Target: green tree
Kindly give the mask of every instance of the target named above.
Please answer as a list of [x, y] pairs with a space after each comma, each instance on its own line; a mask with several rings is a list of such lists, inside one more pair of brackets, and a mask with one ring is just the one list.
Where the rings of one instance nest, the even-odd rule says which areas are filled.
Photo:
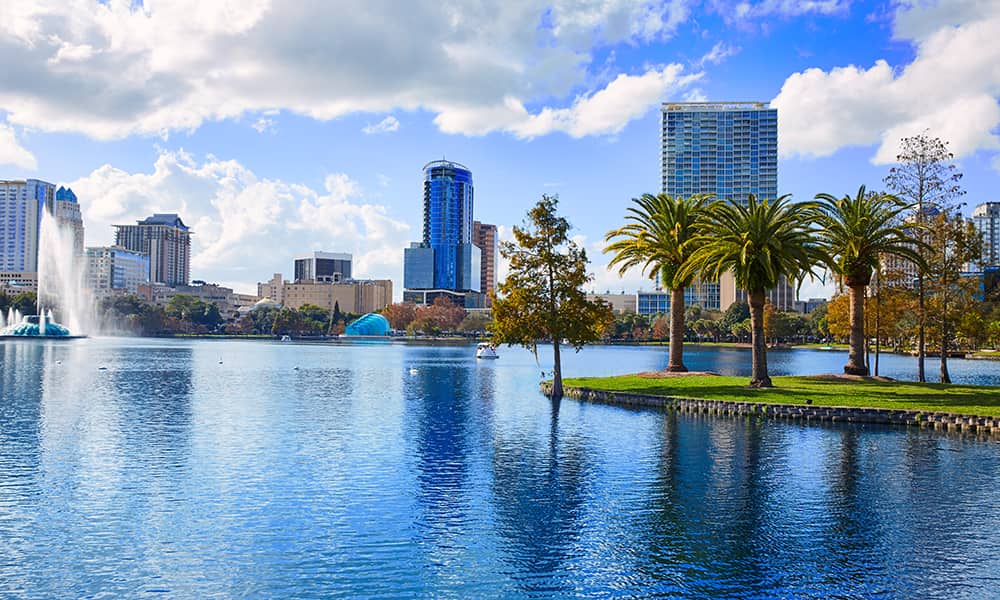
[[927, 269], [929, 286], [928, 290], [932, 295], [930, 322], [937, 332], [940, 351], [940, 383], [951, 383], [947, 362], [947, 356], [955, 336], [959, 307], [971, 305], [975, 289], [980, 281], [961, 277], [966, 264], [982, 257], [982, 239], [972, 222], [967, 220], [958, 212], [943, 211], [933, 219], [927, 235], [928, 251]]
[[897, 224], [901, 213], [908, 207], [896, 197], [883, 193], [869, 193], [862, 185], [855, 196], [848, 195], [838, 198], [828, 194], [819, 194], [815, 197], [822, 203], [820, 235], [826, 247], [828, 268], [848, 287], [850, 332], [848, 363], [843, 367], [846, 374], [868, 376], [869, 370], [865, 357], [868, 337], [866, 333], [865, 306], [866, 289], [872, 282], [873, 275], [883, 256], [894, 256], [911, 261], [923, 269], [925, 265], [919, 249], [923, 247], [922, 243]]
[[542, 339], [550, 340], [553, 347], [553, 371], [552, 398], [559, 398], [563, 395], [560, 344], [564, 340], [578, 351], [587, 343], [599, 340], [613, 318], [610, 306], [605, 303], [588, 301], [582, 287], [593, 279], [586, 269], [588, 263], [585, 251], [568, 238], [569, 221], [557, 215], [558, 198], [554, 196], [543, 195], [541, 200], [528, 212], [528, 219], [523, 227], [513, 227], [514, 241], [501, 243], [501, 255], [510, 262], [508, 277], [499, 285], [500, 295], [494, 300], [492, 336], [495, 344], [522, 345], [537, 355], [537, 342]]
[[603, 251], [615, 253], [607, 267], [618, 266], [620, 276], [637, 265], [652, 278], [659, 275], [663, 286], [671, 291], [669, 357], [666, 371], [684, 373], [687, 369], [683, 362], [683, 344], [685, 325], [684, 289], [692, 283], [695, 272], [682, 270], [695, 250], [700, 218], [711, 197], [703, 194], [686, 197], [673, 197], [666, 194], [645, 194], [631, 201], [636, 205], [629, 207], [625, 225], [606, 234], [605, 241], [611, 242]]
[[18, 311], [23, 315], [34, 314], [37, 310], [37, 294], [34, 292], [20, 292], [11, 299], [10, 304], [14, 309]]
[[721, 319], [719, 324], [722, 332], [729, 332], [733, 325], [750, 318], [750, 309], [748, 303], [739, 301], [732, 303], [726, 310]]
[[695, 242], [697, 247], [686, 266], [680, 270], [683, 275], [696, 274], [715, 280], [729, 270], [733, 273], [737, 287], [747, 291], [750, 309], [752, 350], [751, 387], [773, 387], [767, 368], [763, 318], [766, 290], [774, 288], [783, 276], [792, 279], [815, 273], [816, 265], [823, 261], [825, 255], [812, 227], [819, 217], [816, 203], [791, 203], [788, 195], [773, 199], [757, 199], [752, 193], [745, 204], [729, 201], [720, 201], [709, 206]]
[[[962, 174], [952, 162], [954, 155], [948, 150], [947, 143], [938, 138], [933, 138], [924, 132], [915, 136], [903, 138], [901, 142], [901, 152], [896, 158], [898, 164], [891, 168], [884, 181], [888, 188], [898, 197], [909, 203], [913, 210], [912, 220], [917, 226], [917, 237], [923, 242], [928, 230], [923, 226], [935, 213], [949, 208], [952, 202], [964, 193], [959, 184]], [[917, 336], [918, 382], [925, 382], [925, 338], [926, 316], [925, 271], [919, 268], [917, 280]], [[926, 253], [921, 249], [921, 254], [926, 260]]]

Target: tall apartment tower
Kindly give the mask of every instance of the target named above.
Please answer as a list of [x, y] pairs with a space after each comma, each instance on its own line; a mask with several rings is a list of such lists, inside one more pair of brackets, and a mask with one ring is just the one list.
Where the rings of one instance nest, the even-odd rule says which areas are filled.
[[491, 305], [491, 300], [488, 295], [496, 290], [496, 259], [498, 255], [498, 243], [497, 226], [474, 221], [473, 226], [473, 243], [481, 250], [481, 291], [487, 295], [486, 302], [487, 306]]
[[1000, 202], [986, 202], [976, 206], [972, 215], [972, 220], [977, 231], [982, 235], [983, 243], [983, 251], [979, 267], [1000, 265]]
[[115, 245], [136, 252], [146, 253], [149, 257], [149, 282], [172, 286], [187, 285], [190, 278], [190, 237], [192, 233], [177, 214], [163, 214], [159, 213], [140, 221], [135, 225], [115, 225], [116, 231]]
[[[701, 193], [714, 194], [716, 198], [746, 203], [749, 193], [761, 198], [777, 198], [777, 110], [762, 102], [689, 103], [664, 103], [662, 110], [662, 192], [674, 196], [688, 196]], [[732, 275], [725, 275], [720, 282], [700, 282], [696, 285], [698, 301], [703, 307], [724, 310], [736, 300], [745, 301], [746, 292], [736, 289]], [[779, 310], [792, 310], [795, 297], [794, 288], [783, 278], [777, 289], [768, 292], [771, 301]]]
[[55, 217], [62, 227], [68, 227], [72, 232], [75, 255], [79, 257], [83, 254], [84, 232], [80, 209], [75, 195], [70, 188], [57, 188], [53, 184], [40, 180], [29, 179], [25, 180], [0, 180], [0, 272], [15, 273], [37, 273], [40, 232], [43, 214], [46, 210]]
[[432, 302], [437, 295], [447, 295], [455, 302], [469, 307], [481, 302], [481, 251], [473, 242], [473, 187], [471, 171], [465, 166], [445, 160], [431, 162], [424, 166], [423, 215], [423, 239], [404, 250], [404, 299], [420, 303]]

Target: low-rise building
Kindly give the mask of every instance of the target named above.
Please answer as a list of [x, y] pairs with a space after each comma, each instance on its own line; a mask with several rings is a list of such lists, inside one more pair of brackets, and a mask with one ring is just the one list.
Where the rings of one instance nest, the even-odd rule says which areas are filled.
[[257, 284], [257, 295], [261, 298], [268, 298], [280, 304], [284, 302], [283, 291], [284, 281], [281, 273], [274, 273], [271, 280]]
[[174, 296], [181, 295], [191, 296], [206, 302], [216, 304], [221, 315], [226, 318], [233, 318], [237, 316], [237, 305], [234, 299], [233, 289], [213, 284], [206, 283], [202, 284], [175, 286], [167, 286], [159, 284], [144, 284], [139, 286], [138, 295], [148, 302], [160, 307], [165, 307]]
[[296, 309], [308, 304], [319, 306], [332, 311], [338, 305], [341, 311], [359, 314], [380, 311], [392, 302], [392, 280], [355, 280], [336, 283], [316, 282], [284, 282], [282, 292], [283, 306]]
[[9, 295], [14, 295], [23, 292], [37, 292], [38, 283], [37, 272], [31, 271], [0, 271], [0, 291]]
[[623, 292], [618, 294], [607, 293], [603, 294], [587, 294], [587, 301], [601, 300], [609, 304], [614, 312], [622, 314], [627, 313], [635, 313], [637, 309], [637, 294], [627, 294]]
[[101, 247], [89, 247], [85, 249], [86, 284], [93, 294], [95, 299], [100, 299], [118, 295], [137, 294], [139, 286], [148, 283], [149, 265], [149, 258], [146, 254], [132, 251], [119, 246], [105, 246]]

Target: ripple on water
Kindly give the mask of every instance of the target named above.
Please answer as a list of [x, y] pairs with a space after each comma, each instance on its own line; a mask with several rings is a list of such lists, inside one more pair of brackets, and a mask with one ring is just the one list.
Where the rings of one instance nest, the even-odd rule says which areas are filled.
[[[485, 364], [471, 360], [472, 348], [398, 345], [318, 346], [262, 343], [91, 339], [70, 346], [0, 345], [0, 596], [341, 597], [652, 597], [986, 597], [1000, 586], [1000, 499], [1000, 446], [923, 432], [873, 427], [810, 427], [786, 423], [707, 418], [547, 400], [537, 393], [538, 371], [550, 366], [517, 349], [503, 349], [501, 360]], [[567, 373], [589, 374], [657, 369], [666, 357], [657, 349], [599, 348], [565, 356]], [[742, 354], [729, 353], [723, 362], [738, 370]], [[802, 358], [791, 354], [775, 363], [784, 369]]]

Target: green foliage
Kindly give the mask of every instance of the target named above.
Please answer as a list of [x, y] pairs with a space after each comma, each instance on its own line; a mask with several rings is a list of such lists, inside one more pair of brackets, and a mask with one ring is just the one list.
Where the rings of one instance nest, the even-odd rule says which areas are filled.
[[654, 378], [630, 375], [604, 378], [574, 378], [565, 380], [567, 386], [673, 397], [790, 404], [804, 404], [809, 401], [816, 406], [840, 406], [939, 411], [988, 416], [1000, 416], [1000, 387], [964, 385], [952, 385], [870, 380], [836, 380], [807, 377], [775, 377], [779, 387], [760, 390], [747, 389], [744, 378], [724, 376], [697, 376], [666, 378]]
[[480, 334], [485, 334], [488, 330], [492, 320], [491, 316], [487, 313], [481, 312], [471, 312], [459, 324], [457, 329], [463, 333]]
[[728, 307], [719, 323], [720, 328], [724, 331], [729, 331], [733, 325], [744, 321], [750, 318], [750, 310], [749, 305], [745, 302], [734, 302]]
[[566, 219], [556, 215], [558, 201], [555, 196], [544, 196], [528, 213], [529, 219], [525, 226], [513, 228], [515, 242], [501, 243], [501, 255], [510, 262], [509, 275], [499, 287], [501, 294], [493, 304], [494, 322], [492, 332], [496, 344], [521, 345], [537, 352], [538, 340], [565, 340], [579, 351], [586, 343], [600, 340], [603, 332], [612, 319], [610, 307], [602, 302], [590, 302], [581, 288], [593, 278], [586, 270], [587, 262], [586, 252], [567, 237], [570, 226]]
[[562, 339], [579, 351], [585, 343], [599, 341], [613, 319], [610, 306], [603, 302], [588, 301], [582, 287], [593, 278], [587, 273], [587, 253], [567, 237], [570, 226], [566, 219], [556, 214], [558, 199], [544, 194], [542, 198], [529, 212], [525, 226], [512, 228], [516, 242], [503, 242], [500, 248], [502, 256], [510, 262], [509, 274], [499, 287], [500, 293], [493, 303], [494, 322], [491, 331], [494, 344], [522, 345], [537, 354], [537, 340], [547, 339], [553, 342], [553, 398], [562, 396], [559, 344]]
[[166, 316], [190, 323], [209, 332], [214, 331], [221, 323], [223, 319], [216, 304], [207, 302], [192, 296], [179, 294], [172, 297], [168, 302], [165, 308]]
[[20, 292], [11, 298], [9, 306], [12, 306], [15, 310], [19, 311], [24, 315], [35, 314], [37, 310], [37, 294], [34, 292]]
[[614, 254], [607, 268], [618, 266], [622, 275], [631, 268], [638, 266], [653, 279], [659, 273], [664, 287], [668, 289], [684, 288], [691, 285], [693, 274], [681, 274], [681, 267], [688, 261], [696, 246], [695, 241], [702, 212], [711, 199], [710, 195], [700, 194], [689, 197], [672, 197], [666, 194], [645, 194], [632, 200], [634, 206], [628, 207], [626, 219], [627, 224], [606, 234], [605, 241], [609, 243], [604, 252]]
[[709, 206], [693, 243], [697, 246], [689, 260], [680, 270], [678, 277], [699, 274], [708, 279], [717, 280], [725, 273], [732, 272], [738, 288], [752, 292], [762, 292], [776, 287], [783, 276], [796, 280], [807, 274], [816, 275], [816, 266], [825, 260], [824, 248], [816, 237], [813, 226], [820, 217], [817, 205], [811, 202], [792, 203], [788, 194], [775, 199], [758, 199], [751, 193], [746, 204], [730, 201], [718, 201]]
[[828, 194], [819, 194], [815, 197], [822, 203], [819, 234], [826, 247], [827, 266], [849, 287], [866, 286], [871, 282], [873, 273], [879, 266], [881, 258], [888, 255], [898, 257], [912, 262], [920, 268], [926, 268], [920, 249], [925, 245], [899, 224], [900, 216], [907, 208], [906, 204], [894, 196], [883, 193], [868, 193], [862, 185], [855, 196], [846, 195], [841, 198], [836, 198]]
[[133, 295], [104, 299], [98, 306], [98, 311], [102, 318], [102, 322], [107, 330], [122, 333], [147, 336], [162, 333], [168, 329], [168, 318], [163, 309], [147, 303], [140, 297]]

